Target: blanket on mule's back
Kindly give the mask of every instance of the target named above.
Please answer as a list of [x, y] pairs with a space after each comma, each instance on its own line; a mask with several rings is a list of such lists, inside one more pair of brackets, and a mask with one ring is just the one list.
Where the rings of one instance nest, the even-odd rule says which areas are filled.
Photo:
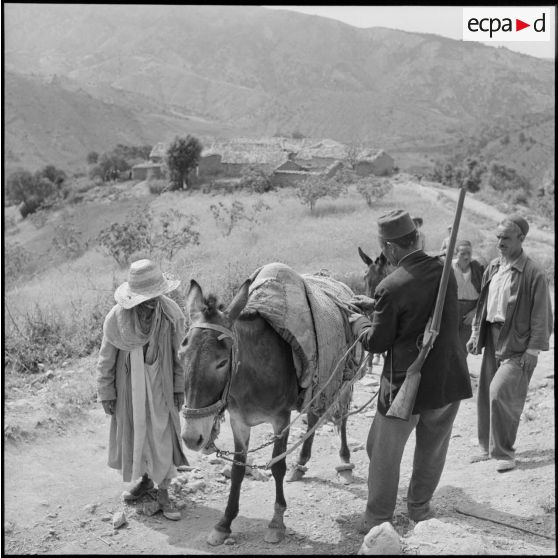
[[[300, 390], [298, 405], [299, 410], [306, 406], [316, 392], [324, 386], [337, 365], [334, 376], [322, 393], [310, 407], [315, 414], [321, 415], [337, 396], [345, 383], [353, 377], [356, 372], [355, 358], [353, 352], [340, 363], [347, 350], [354, 341], [347, 314], [339, 305], [348, 302], [354, 293], [344, 284], [328, 276], [319, 275], [299, 274], [286, 265], [279, 263], [270, 263], [256, 270], [252, 276], [249, 298], [244, 311], [257, 311], [291, 347]], [[344, 408], [334, 408], [335, 414], [347, 411], [348, 398]]]

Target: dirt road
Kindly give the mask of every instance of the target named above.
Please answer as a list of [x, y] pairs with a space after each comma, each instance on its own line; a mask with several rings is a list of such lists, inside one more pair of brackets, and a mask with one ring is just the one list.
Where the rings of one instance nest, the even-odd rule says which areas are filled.
[[[363, 447], [373, 412], [355, 415], [348, 420], [354, 467], [354, 483], [345, 486], [335, 473], [339, 443], [332, 426], [326, 423], [318, 432], [308, 472], [302, 482], [286, 484], [288, 508], [286, 516], [287, 536], [279, 545], [267, 544], [262, 540], [273, 510], [274, 482], [246, 477], [242, 490], [239, 516], [233, 524], [234, 544], [211, 548], [205, 538], [224, 510], [230, 481], [221, 474], [224, 464], [210, 464], [210, 457], [187, 452], [193, 470], [187, 473], [188, 484], [199, 488], [187, 494], [184, 489], [176, 494], [176, 502], [183, 507], [181, 521], [170, 522], [159, 514], [149, 517], [141, 513], [142, 506], [124, 506], [119, 497], [125, 486], [117, 473], [106, 466], [109, 421], [97, 404], [93, 404], [83, 420], [71, 426], [64, 435], [44, 434], [30, 442], [6, 443], [4, 451], [4, 520], [6, 553], [113, 554], [356, 554], [363, 539], [353, 528], [365, 505], [368, 458]], [[490, 554], [555, 554], [555, 540], [518, 530], [518, 526], [549, 537], [555, 537], [554, 383], [553, 338], [551, 351], [542, 354], [530, 388], [517, 442], [518, 468], [508, 473], [497, 473], [492, 461], [470, 465], [469, 458], [476, 450], [475, 398], [463, 402], [456, 420], [445, 470], [433, 501], [438, 519], [481, 541]], [[412, 530], [415, 525], [407, 519], [404, 499], [410, 475], [414, 445], [411, 439], [403, 457], [399, 495], [394, 524], [402, 538], [406, 554], [443, 552], [449, 543], [467, 555], [468, 539], [448, 540], [438, 536], [417, 544]], [[363, 403], [377, 387], [378, 368], [356, 385], [355, 404]], [[456, 505], [504, 522], [507, 526], [457, 513]], [[226, 421], [217, 444], [224, 449], [232, 449], [232, 437]], [[110, 522], [113, 513], [124, 510], [128, 523], [114, 531]], [[252, 448], [270, 433], [270, 426], [264, 425], [253, 430]], [[480, 357], [468, 357], [472, 374], [478, 375]], [[271, 457], [266, 449], [254, 461], [264, 463]], [[293, 430], [290, 440], [292, 444], [301, 431]], [[29, 406], [29, 418], [40, 411]], [[350, 517], [349, 521], [339, 520], [340, 513]], [[294, 461], [295, 452], [288, 457], [289, 464]]]

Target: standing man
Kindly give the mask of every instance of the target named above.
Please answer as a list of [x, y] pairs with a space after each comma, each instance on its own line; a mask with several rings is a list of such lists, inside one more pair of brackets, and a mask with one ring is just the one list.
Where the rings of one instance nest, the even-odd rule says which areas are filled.
[[501, 222], [497, 229], [498, 249], [501, 255], [492, 261], [484, 273], [475, 315], [473, 320], [471, 337], [467, 344], [468, 351], [477, 355], [484, 348], [478, 391], [478, 436], [481, 454], [472, 458], [472, 463], [492, 458], [497, 460], [496, 469], [500, 472], [512, 470], [516, 465], [514, 444], [531, 377], [536, 366], [539, 352], [549, 350], [549, 340], [553, 326], [552, 310], [548, 285], [545, 274], [523, 250], [522, 245], [529, 230], [528, 222], [519, 215], [513, 215]]
[[443, 239], [439, 254], [440, 256], [445, 257], [452, 231], [452, 225], [451, 225], [447, 227], [448, 235]]
[[426, 249], [426, 245], [425, 234], [421, 230], [423, 223], [422, 217], [411, 217], [414, 223], [417, 230], [417, 248], [423, 251], [427, 250]]
[[125, 482], [139, 479], [129, 491], [123, 492], [124, 501], [137, 500], [157, 484], [157, 501], [166, 519], [177, 520], [181, 518], [180, 512], [172, 508], [168, 493], [169, 482], [176, 474], [175, 466], [188, 464], [181, 446], [179, 410], [183, 403], [185, 383], [184, 370], [176, 354], [185, 336], [184, 315], [176, 303], [164, 295], [178, 287], [180, 280], [167, 280], [153, 261], [144, 259], [131, 263], [127, 280], [116, 289], [114, 297], [117, 303], [108, 314], [103, 325], [103, 336], [97, 364], [97, 385], [98, 397], [106, 413], [111, 416], [108, 466], [121, 471]]
[[[372, 353], [387, 353], [381, 378], [377, 409], [367, 438], [367, 452], [370, 459], [368, 479], [368, 499], [366, 509], [358, 530], [365, 534], [372, 527], [392, 519], [396, 504], [402, 454], [411, 432], [416, 428], [416, 444], [412, 475], [408, 489], [407, 504], [410, 519], [414, 521], [426, 520], [431, 514], [430, 501], [439, 481], [444, 466], [453, 424], [461, 400], [473, 396], [464, 353], [459, 346], [457, 290], [455, 277], [450, 273], [438, 337], [424, 364], [417, 395], [411, 418], [407, 421], [385, 415], [406, 377], [406, 371], [418, 355], [421, 337], [434, 308], [443, 268], [439, 258], [430, 256], [416, 248], [417, 232], [409, 213], [403, 210], [394, 210], [378, 219], [379, 238], [383, 254], [396, 269], [377, 286], [374, 295], [375, 302], [371, 320], [357, 313], [351, 316], [354, 335], [363, 335], [361, 340], [363, 348]], [[357, 297], [355, 304], [362, 303]]]
[[456, 257], [452, 263], [453, 269], [457, 282], [457, 287], [459, 310], [459, 335], [463, 349], [467, 355], [466, 345], [471, 335], [471, 326], [477, 302], [481, 289], [481, 285], [484, 268], [478, 261], [472, 259], [472, 243], [468, 240], [462, 240], [457, 242], [456, 247]]

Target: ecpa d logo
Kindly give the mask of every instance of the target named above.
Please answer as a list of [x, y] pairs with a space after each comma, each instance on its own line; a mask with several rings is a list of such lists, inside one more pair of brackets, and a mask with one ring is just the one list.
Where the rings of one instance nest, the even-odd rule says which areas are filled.
[[554, 27], [553, 9], [546, 7], [537, 8], [511, 7], [468, 7], [463, 9], [463, 41], [495, 41], [499, 42], [506, 41], [550, 41], [551, 35], [551, 27]]

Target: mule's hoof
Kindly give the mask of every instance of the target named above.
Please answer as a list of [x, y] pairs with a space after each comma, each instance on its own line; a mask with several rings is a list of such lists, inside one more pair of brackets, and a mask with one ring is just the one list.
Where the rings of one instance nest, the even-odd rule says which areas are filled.
[[301, 480], [306, 472], [308, 468], [305, 466], [297, 464], [295, 464], [291, 473], [286, 480], [286, 482], [295, 482]]
[[341, 480], [342, 484], [347, 485], [352, 483], [353, 479], [352, 470], [342, 470], [337, 472]]
[[230, 535], [230, 533], [223, 532], [218, 530], [214, 528], [207, 538], [207, 544], [214, 546], [218, 546], [224, 543], [225, 539], [227, 539]]
[[286, 530], [285, 528], [281, 529], [277, 528], [268, 528], [264, 537], [264, 542], [276, 544], [279, 543], [283, 540], [285, 536]]

